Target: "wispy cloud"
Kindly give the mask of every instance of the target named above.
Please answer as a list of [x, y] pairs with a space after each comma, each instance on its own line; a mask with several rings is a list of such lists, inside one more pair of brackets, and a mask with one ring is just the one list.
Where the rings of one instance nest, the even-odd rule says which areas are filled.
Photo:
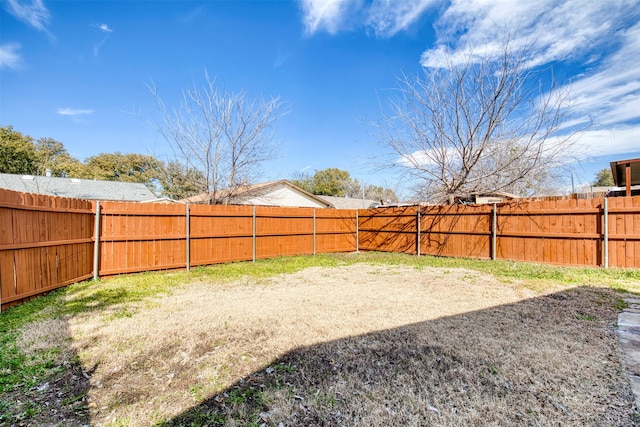
[[107, 40], [108, 38], [108, 36], [106, 36], [100, 41], [96, 43], [94, 43], [93, 48], [93, 53], [94, 57], [98, 57], [100, 52], [101, 47], [102, 47]]
[[573, 108], [580, 112], [592, 114], [599, 125], [608, 126], [632, 120], [640, 122], [640, 68], [640, 23], [639, 23], [622, 33], [620, 49], [605, 59], [600, 67], [591, 74], [580, 78], [571, 83], [572, 102]]
[[359, 0], [302, 0], [302, 6], [304, 15], [303, 22], [304, 20], [305, 29], [308, 34], [312, 34], [322, 30], [329, 32], [331, 34], [335, 34], [340, 30], [348, 11], [356, 10], [363, 3]]
[[21, 65], [22, 59], [19, 53], [21, 46], [17, 43], [7, 43], [9, 44], [0, 45], [0, 68], [8, 68], [17, 69]]
[[279, 49], [277, 53], [276, 58], [274, 61], [273, 66], [274, 69], [277, 69], [283, 66], [292, 55], [291, 52]]
[[391, 36], [409, 27], [428, 9], [438, 4], [441, 0], [405, 0], [400, 2], [392, 0], [375, 0], [366, 12], [367, 15], [366, 24], [372, 28], [377, 35], [386, 36]]
[[90, 109], [78, 109], [70, 108], [66, 107], [68, 108], [58, 108], [57, 110], [57, 114], [65, 116], [70, 116], [74, 117], [92, 114], [94, 110]]
[[593, 155], [640, 152], [638, 137], [640, 130], [640, 63], [637, 59], [640, 55], [640, 22], [620, 34], [620, 49], [602, 61], [601, 65], [589, 75], [582, 76], [571, 83], [572, 107], [574, 120], [577, 124], [591, 119], [594, 123], [593, 128], [583, 133], [580, 142], [584, 152]]
[[637, 138], [640, 133], [640, 65], [640, 25], [639, 20], [640, 0], [613, 2], [585, 2], [581, 0], [542, 0], [534, 2], [512, 2], [505, 0], [454, 0], [436, 21], [437, 43], [422, 54], [421, 64], [426, 67], [446, 67], [446, 61], [467, 60], [471, 51], [492, 51], [497, 40], [503, 39], [505, 29], [513, 30], [513, 46], [530, 46], [529, 67], [561, 63], [584, 68], [584, 74], [576, 77], [567, 85], [571, 99], [571, 107], [566, 127], [578, 126], [593, 122], [593, 126], [582, 132], [574, 154], [580, 159], [598, 155], [630, 153], [640, 150]]
[[109, 27], [105, 22], [101, 24], [91, 24], [92, 27], [96, 28], [102, 32], [107, 34], [99, 41], [93, 44], [93, 53], [94, 57], [98, 57], [100, 53], [100, 50], [105, 43], [113, 32], [113, 29]]
[[324, 31], [333, 34], [355, 25], [366, 30], [371, 30], [378, 36], [391, 36], [414, 25], [427, 11], [439, 11], [435, 21], [436, 41], [421, 54], [420, 65], [429, 68], [445, 67], [452, 63], [467, 61], [474, 52], [497, 52], [507, 29], [512, 35], [510, 42], [514, 48], [528, 46], [530, 55], [527, 59], [527, 66], [533, 67], [559, 64], [581, 69], [583, 74], [574, 78], [570, 85], [571, 113], [568, 124], [575, 126], [593, 121], [595, 125], [581, 136], [581, 145], [586, 153], [622, 153], [640, 150], [637, 139], [640, 134], [640, 45], [640, 0], [626, 0], [586, 2], [582, 0], [549, 0], [527, 1], [497, 0], [408, 0], [404, 1], [384, 0], [304, 0], [302, 4], [305, 28], [308, 34]]
[[616, 39], [616, 31], [620, 29], [619, 23], [635, 13], [640, 2], [636, 0], [616, 2], [585, 2], [581, 0], [543, 0], [532, 2], [513, 2], [505, 0], [454, 0], [440, 16], [435, 25], [438, 36], [435, 46], [422, 54], [421, 64], [426, 67], [436, 67], [445, 66], [445, 58], [467, 58], [470, 49], [485, 52], [492, 50], [496, 41], [504, 38], [505, 28], [514, 33], [513, 46], [532, 46], [530, 67], [556, 61], [571, 60], [582, 57], [591, 51]]
[[102, 24], [91, 24], [91, 26], [98, 29], [103, 32], [107, 33], [111, 33], [114, 31], [108, 26], [109, 25], [104, 23]]
[[344, 29], [354, 27], [363, 27], [368, 30], [372, 30], [377, 36], [388, 37], [408, 28], [428, 9], [439, 4], [442, 0], [375, 0], [368, 2], [361, 0], [303, 0], [302, 5], [305, 29], [308, 34], [325, 31], [331, 34], [335, 34]]
[[203, 6], [198, 6], [178, 18], [178, 21], [183, 24], [188, 24], [192, 23], [200, 18], [206, 14], [206, 8]]
[[42, 0], [21, 1], [19, 0], [8, 0], [7, 7], [10, 14], [38, 30], [49, 34], [48, 27], [51, 17], [50, 13], [44, 4]]

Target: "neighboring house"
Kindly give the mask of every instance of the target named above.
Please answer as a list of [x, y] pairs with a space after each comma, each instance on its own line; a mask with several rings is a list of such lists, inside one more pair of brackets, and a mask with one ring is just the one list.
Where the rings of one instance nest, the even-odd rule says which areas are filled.
[[600, 198], [605, 197], [612, 191], [618, 189], [614, 186], [598, 186], [586, 185], [588, 186], [583, 186], [577, 189], [576, 194], [577, 199], [583, 199]]
[[338, 209], [366, 209], [371, 207], [375, 205], [379, 205], [380, 201], [373, 200], [369, 199], [355, 198], [344, 197], [328, 196], [320, 195], [319, 197], [332, 205]]
[[474, 193], [469, 195], [463, 196], [454, 196], [455, 203], [470, 204], [486, 204], [501, 203], [518, 198], [518, 196], [509, 193], [498, 191], [493, 192]]
[[[232, 194], [224, 190], [215, 195], [214, 199], [226, 199], [227, 204], [236, 205], [245, 205], [291, 207], [333, 208], [332, 204], [315, 195], [308, 192], [288, 181], [284, 180], [275, 181], [249, 185], [244, 185], [234, 190]], [[205, 193], [180, 200], [184, 202], [198, 204], [207, 204], [212, 198], [210, 193]]]
[[139, 202], [155, 200], [156, 196], [142, 183], [135, 183], [112, 181], [103, 181], [73, 178], [65, 178], [41, 176], [6, 174], [0, 174], [0, 188], [21, 192], [63, 197], [91, 200], [118, 201], [130, 201]]
[[635, 159], [621, 160], [620, 161], [610, 162], [611, 169], [615, 185], [618, 189], [610, 191], [607, 195], [608, 197], [623, 196], [633, 196], [640, 195], [640, 158]]

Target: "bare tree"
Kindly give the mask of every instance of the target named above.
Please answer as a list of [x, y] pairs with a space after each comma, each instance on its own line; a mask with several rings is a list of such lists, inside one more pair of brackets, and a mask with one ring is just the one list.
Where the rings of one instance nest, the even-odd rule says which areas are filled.
[[508, 38], [497, 51], [489, 51], [479, 54], [470, 49], [464, 58], [450, 56], [444, 68], [423, 68], [423, 72], [415, 77], [403, 76], [400, 80], [399, 96], [390, 102], [390, 107], [374, 125], [377, 139], [387, 149], [385, 164], [406, 173], [416, 185], [416, 195], [423, 200], [451, 200], [454, 195], [490, 191], [507, 191], [526, 196], [548, 184], [556, 170], [567, 162], [573, 140], [571, 132], [560, 133], [568, 100], [568, 91], [558, 89], [552, 80], [544, 81], [542, 71], [528, 68], [529, 50], [514, 47]]
[[194, 174], [198, 179], [192, 183], [199, 191], [208, 193], [209, 202], [213, 204], [227, 203], [245, 185], [250, 183], [261, 174], [261, 163], [278, 157], [277, 147], [273, 139], [273, 127], [275, 122], [288, 112], [279, 98], [251, 100], [245, 91], [235, 92], [227, 92], [216, 87], [215, 81], [205, 71], [205, 85], [201, 88], [195, 87], [183, 91], [181, 99], [177, 107], [171, 109], [166, 106], [153, 83], [148, 86], [156, 100], [162, 119], [159, 129], [164, 138], [171, 144], [187, 170], [195, 169], [202, 172], [202, 176]]

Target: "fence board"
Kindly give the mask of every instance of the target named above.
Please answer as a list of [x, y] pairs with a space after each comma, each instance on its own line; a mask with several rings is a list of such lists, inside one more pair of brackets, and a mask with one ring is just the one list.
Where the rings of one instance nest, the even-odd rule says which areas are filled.
[[104, 276], [126, 273], [186, 267], [186, 213], [185, 206], [180, 204], [145, 204], [121, 202], [101, 202], [100, 252], [99, 275]]
[[416, 241], [417, 235], [417, 207], [409, 207], [407, 208], [380, 208], [372, 210], [359, 210], [359, 219], [358, 223], [359, 237], [359, 246], [360, 250], [370, 251], [399, 252], [413, 254], [417, 253], [417, 245]]
[[[425, 254], [460, 257], [491, 258], [493, 206], [442, 206], [389, 208], [357, 210], [194, 205], [190, 207], [190, 262], [192, 266], [254, 259], [286, 255], [355, 251], [355, 249], [397, 252]], [[92, 276], [95, 208], [92, 202], [0, 191], [0, 297], [3, 308], [40, 293]], [[514, 202], [497, 206], [496, 258], [567, 265], [597, 266], [603, 264], [603, 199], [564, 200], [552, 199], [534, 202]], [[187, 207], [183, 205], [102, 202], [98, 269], [101, 276], [143, 271], [186, 268]], [[609, 266], [640, 268], [640, 197], [609, 199]]]
[[0, 308], [4, 309], [38, 295], [89, 277], [92, 269], [90, 259], [84, 254], [93, 247], [91, 226], [93, 219], [91, 202], [74, 199], [68, 199], [0, 190]]
[[316, 211], [316, 253], [352, 252], [356, 250], [356, 210], [332, 210], [322, 209]]

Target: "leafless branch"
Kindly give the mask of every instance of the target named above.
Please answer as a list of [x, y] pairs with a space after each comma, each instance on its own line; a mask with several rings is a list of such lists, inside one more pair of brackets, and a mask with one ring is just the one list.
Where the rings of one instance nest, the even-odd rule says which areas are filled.
[[158, 127], [164, 138], [169, 142], [184, 161], [187, 168], [194, 168], [201, 171], [204, 177], [204, 187], [201, 191], [209, 193], [211, 203], [215, 204], [227, 202], [243, 184], [250, 183], [260, 175], [260, 165], [266, 161], [276, 158], [279, 154], [273, 138], [274, 123], [288, 112], [285, 106], [279, 98], [263, 99], [250, 99], [246, 91], [228, 92], [218, 88], [215, 81], [205, 71], [205, 86], [184, 90], [178, 106], [172, 109], [167, 108], [153, 82], [147, 86], [156, 100], [162, 119]]
[[418, 183], [418, 191], [422, 199], [441, 200], [450, 195], [497, 191], [504, 191], [527, 195], [547, 185], [552, 173], [567, 162], [570, 148], [575, 142], [574, 133], [561, 134], [560, 129], [568, 107], [568, 91], [557, 88], [553, 79], [546, 79], [542, 72], [527, 68], [529, 51], [525, 48], [514, 48], [508, 36], [498, 52], [486, 52], [482, 55], [470, 53], [466, 62], [450, 59], [448, 67], [424, 69], [418, 77], [403, 75], [399, 80], [399, 93], [381, 119], [373, 124], [378, 142], [388, 149], [387, 165], [400, 171]]

